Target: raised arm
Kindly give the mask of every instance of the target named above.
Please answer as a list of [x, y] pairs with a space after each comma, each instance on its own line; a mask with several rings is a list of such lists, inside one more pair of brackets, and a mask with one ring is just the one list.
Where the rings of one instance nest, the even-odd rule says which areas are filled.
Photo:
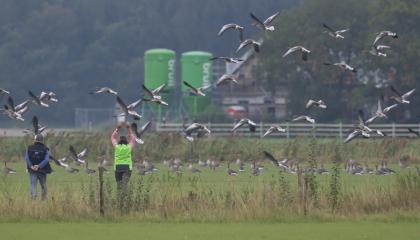
[[117, 140], [117, 136], [119, 132], [120, 126], [117, 126], [117, 127], [113, 132], [111, 136], [111, 142], [114, 148], [116, 146], [118, 141]]
[[132, 128], [131, 125], [128, 125], [127, 127], [129, 131], [130, 139], [129, 143], [131, 146], [132, 147], [136, 146], [135, 145], [135, 136]]

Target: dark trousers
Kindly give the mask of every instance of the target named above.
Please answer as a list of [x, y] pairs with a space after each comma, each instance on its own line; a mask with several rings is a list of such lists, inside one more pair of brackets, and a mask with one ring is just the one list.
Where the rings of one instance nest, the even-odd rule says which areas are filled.
[[115, 171], [115, 177], [117, 184], [117, 205], [119, 210], [123, 213], [127, 213], [129, 208], [129, 190], [127, 186], [130, 178], [131, 176], [131, 172], [130, 170], [120, 171], [116, 170], [118, 171]]
[[31, 196], [32, 200], [35, 200], [37, 196], [37, 190], [38, 180], [40, 184], [42, 191], [42, 200], [46, 200], [47, 194], [46, 177], [47, 177], [45, 173], [35, 172], [30, 170], [29, 173], [30, 180], [31, 186]]

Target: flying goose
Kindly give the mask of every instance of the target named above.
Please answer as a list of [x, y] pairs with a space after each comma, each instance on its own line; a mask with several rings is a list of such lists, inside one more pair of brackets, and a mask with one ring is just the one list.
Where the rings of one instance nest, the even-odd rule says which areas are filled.
[[27, 101], [25, 104], [25, 102], [19, 105], [18, 104], [19, 108], [17, 108], [15, 107], [13, 99], [9, 96], [7, 105], [4, 105], [4, 110], [5, 114], [7, 114], [9, 118], [15, 119], [17, 120], [24, 121], [23, 115], [28, 109], [28, 105]]
[[8, 162], [4, 161], [4, 167], [3, 172], [6, 174], [15, 174], [16, 172], [16, 171], [8, 167], [7, 168], [7, 163]]
[[324, 65], [329, 66], [335, 66], [341, 68], [341, 69], [350, 71], [356, 73], [357, 71], [357, 69], [356, 68], [351, 66], [346, 63], [343, 62], [339, 63], [330, 63], [326, 62], [325, 64], [324, 62]]
[[87, 153], [87, 149], [86, 148], [84, 149], [79, 153], [77, 153], [75, 149], [71, 144], [69, 148], [70, 155], [76, 163], [76, 164], [80, 165], [81, 164], [85, 164], [86, 161], [82, 159], [86, 156]]
[[79, 171], [79, 169], [73, 168], [68, 164], [66, 163], [68, 158], [69, 157], [66, 157], [59, 159], [54, 158], [52, 155], [49, 155], [50, 160], [53, 160], [55, 164], [59, 166], [64, 168], [66, 172], [71, 173], [75, 173]]
[[206, 93], [205, 95], [204, 90], [208, 89], [211, 86], [204, 86], [196, 88], [192, 86], [192, 85], [185, 81], [183, 81], [184, 85], [185, 85], [189, 88], [190, 92], [194, 94], [195, 95], [206, 96]]
[[384, 45], [373, 45], [370, 50], [369, 53], [375, 56], [383, 57], [387, 57], [387, 54], [383, 51], [386, 50], [387, 50], [391, 48], [390, 46]]
[[211, 57], [213, 58], [208, 59], [212, 61], [217, 60], [224, 60], [225, 62], [238, 64], [239, 63], [245, 61], [242, 59], [237, 58], [223, 57]]
[[144, 144], [144, 141], [141, 139], [145, 131], [149, 129], [151, 126], [151, 121], [149, 121], [145, 123], [140, 130], [141, 131], [138, 131], [138, 127], [136, 123], [133, 122], [131, 125], [133, 132], [134, 130], [135, 137], [135, 141], [139, 144]]
[[420, 138], [420, 133], [419, 132], [414, 130], [411, 128], [407, 128], [408, 132], [413, 134], [418, 138]]
[[230, 29], [237, 30], [239, 31], [239, 36], [241, 43], [243, 40], [243, 33], [244, 27], [243, 27], [239, 25], [234, 23], [229, 23], [231, 24], [227, 24], [223, 25], [218, 34], [218, 36], [224, 35], [223, 34], [224, 32]]
[[266, 151], [263, 151], [265, 158], [266, 158], [272, 162], [274, 166], [282, 168], [285, 170], [289, 170], [289, 166], [288, 168], [287, 163], [290, 161], [287, 158], [282, 161], [277, 160], [273, 155]]
[[234, 132], [239, 128], [244, 125], [245, 125], [245, 124], [250, 126], [250, 128], [253, 127], [255, 128], [256, 127], [256, 123], [251, 120], [247, 118], [242, 118], [239, 122], [235, 124], [231, 131]]
[[192, 124], [183, 130], [184, 137], [189, 141], [192, 142], [194, 141], [194, 137], [193, 139], [192, 135], [195, 132], [203, 131], [207, 134], [210, 134], [211, 132], [205, 125], [197, 123], [192, 123]]
[[5, 95], [9, 95], [10, 93], [11, 92], [4, 89], [0, 88], [0, 96]]
[[239, 46], [236, 51], [236, 53], [237, 53], [244, 48], [250, 45], [254, 48], [254, 51], [258, 53], [260, 51], [261, 43], [256, 41], [252, 39], [247, 39], [243, 41], [242, 40]]
[[328, 35], [336, 39], [344, 39], [344, 36], [342, 34], [350, 30], [350, 29], [335, 30], [331, 28], [327, 25], [324, 22], [323, 27], [327, 29], [326, 30], [325, 32], [329, 34]]
[[[43, 96], [44, 98], [41, 98], [41, 94], [40, 96], [36, 96], [33, 92], [29, 90], [28, 93], [31, 98], [32, 98], [32, 102], [36, 104], [37, 105], [45, 107], [49, 107], [49, 105], [44, 101], [46, 100], [45, 97]], [[45, 95], [45, 92], [41, 92], [44, 93]]]
[[32, 122], [33, 130], [27, 129], [23, 130], [24, 133], [34, 135], [35, 137], [35, 135], [43, 133], [43, 131], [47, 128], [46, 126], [42, 126], [39, 124], [37, 116], [34, 116], [32, 120]]
[[276, 28], [272, 25], [270, 25], [280, 13], [281, 12], [276, 12], [265, 20], [264, 22], [262, 21], [258, 18], [252, 13], [250, 13], [250, 15], [254, 22], [253, 25], [254, 25], [262, 30], [267, 31], [274, 31], [275, 29]]
[[119, 116], [125, 116], [132, 115], [135, 120], [139, 120], [142, 116], [139, 114], [134, 110], [144, 99], [140, 99], [128, 105], [126, 105], [122, 99], [118, 96], [116, 96], [117, 102], [121, 108], [122, 112]]
[[162, 98], [159, 94], [163, 89], [166, 85], [167, 84], [163, 84], [156, 88], [157, 89], [152, 90], [148, 89], [144, 84], [142, 86], [145, 91], [151, 98], [149, 99], [142, 98], [144, 99], [142, 100], [149, 101], [162, 105], [169, 106], [167, 105], [169, 104], [162, 100]]
[[271, 127], [264, 133], [263, 138], [269, 135], [270, 135], [275, 132], [284, 132], [282, 133], [286, 132], [286, 129], [285, 129], [278, 125], [271, 125], [273, 126], [269, 126]]
[[56, 94], [55, 93], [50, 91], [50, 92], [46, 93], [48, 92], [41, 92], [40, 96], [40, 100], [45, 102], [46, 101], [58, 102], [59, 101]]
[[290, 48], [289, 48], [287, 52], [286, 50], [286, 54], [285, 52], [282, 57], [284, 58], [289, 55], [295, 52], [301, 52], [301, 57], [303, 61], [307, 61], [308, 60], [308, 56], [311, 52], [311, 51], [302, 46], [295, 46]]
[[398, 106], [398, 104], [394, 104], [385, 108], [383, 108], [383, 96], [381, 96], [378, 100], [378, 105], [377, 110], [374, 116], [367, 120], [366, 123], [369, 124], [373, 122], [376, 118], [388, 118], [386, 114], [387, 113], [394, 108]]
[[401, 104], [408, 104], [411, 102], [407, 100], [415, 91], [415, 89], [413, 89], [408, 92], [404, 94], [402, 94], [398, 91], [391, 85], [391, 89], [394, 94], [395, 95], [390, 97]]
[[225, 74], [221, 76], [215, 84], [216, 87], [223, 83], [224, 82], [230, 81], [236, 83], [234, 84], [239, 84], [237, 80], [235, 75], [231, 74]]
[[99, 87], [94, 91], [89, 93], [92, 94], [107, 93], [117, 96], [115, 95], [118, 95], [118, 92], [117, 92], [112, 89], [108, 87], [103, 87], [99, 88]]
[[237, 176], [238, 174], [239, 173], [234, 170], [230, 168], [230, 162], [228, 162], [227, 173], [229, 176]]
[[315, 119], [305, 115], [301, 115], [303, 116], [299, 116], [291, 120], [293, 122], [299, 121], [303, 120], [313, 124], [315, 124], [316, 120], [315, 122]]
[[305, 107], [307, 109], [309, 109], [313, 107], [317, 107], [319, 108], [326, 109], [327, 107], [327, 106], [323, 100], [319, 100], [317, 101], [310, 99], [307, 103]]
[[389, 31], [381, 31], [376, 37], [374, 41], [373, 45], [376, 45], [379, 41], [385, 37], [391, 37], [395, 39], [399, 38], [398, 37], [397, 33]]

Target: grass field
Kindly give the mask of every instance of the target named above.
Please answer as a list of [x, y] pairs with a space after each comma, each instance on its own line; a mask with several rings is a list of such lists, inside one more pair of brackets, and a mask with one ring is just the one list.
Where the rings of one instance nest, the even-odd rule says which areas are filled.
[[303, 223], [223, 223], [216, 224], [202, 223], [134, 223], [130, 222], [120, 223], [4, 223], [0, 225], [1, 238], [9, 240], [56, 239], [62, 240], [73, 239], [83, 240], [84, 239], [97, 239], [106, 240], [123, 239], [127, 240], [134, 239], [160, 239], [183, 240], [230, 239], [228, 240], [262, 239], [313, 240], [393, 240], [397, 239], [406, 240], [418, 240], [420, 236], [419, 222], [388, 223], [363, 221], [361, 222], [331, 222], [319, 223], [315, 222]]
[[[144, 146], [140, 146], [135, 150], [134, 159], [139, 163], [143, 158], [152, 161], [160, 170], [153, 174], [138, 176], [134, 171], [124, 199], [118, 199], [113, 172], [105, 174], [104, 195], [105, 216], [99, 215], [98, 175], [88, 176], [80, 166], [80, 173], [70, 174], [53, 164], [54, 171], [48, 178], [49, 196], [47, 202], [31, 201], [29, 194], [29, 181], [25, 168], [25, 163], [21, 156], [25, 146], [32, 141], [26, 138], [0, 138], [0, 145], [5, 147], [0, 150], [1, 159], [10, 159], [9, 166], [17, 170], [17, 174], [0, 174], [0, 219], [6, 222], [18, 220], [66, 221], [161, 221], [204, 222], [208, 223], [223, 222], [282, 222], [301, 217], [326, 221], [333, 219], [346, 220], [370, 220], [393, 221], [397, 219], [413, 219], [417, 221], [420, 217], [420, 177], [417, 173], [415, 166], [419, 164], [417, 141], [392, 139], [365, 141], [356, 141], [350, 145], [342, 145], [340, 141], [324, 139], [266, 140], [237, 138], [233, 139], [207, 139], [191, 145], [178, 137], [167, 135], [159, 136], [151, 135]], [[57, 137], [48, 136], [47, 141], [52, 153], [58, 157], [65, 156], [69, 145], [75, 145], [77, 150], [87, 146], [89, 150], [87, 158], [90, 162], [90, 167], [95, 168], [98, 157], [112, 159], [112, 150], [110, 146], [108, 136], [89, 136], [67, 137], [62, 141]], [[303, 174], [299, 176], [281, 171], [261, 156], [263, 150], [269, 151], [279, 158], [287, 156], [303, 167], [322, 164], [331, 172], [327, 175]], [[163, 159], [178, 157], [185, 163], [210, 158], [221, 161], [222, 165], [215, 171], [205, 168], [200, 168], [202, 172], [194, 175], [184, 167], [183, 173], [179, 174], [170, 171], [162, 163]], [[368, 174], [362, 176], [350, 175], [344, 171], [344, 163], [351, 158], [362, 164], [367, 164], [371, 167], [383, 160], [387, 161], [389, 167], [397, 171], [394, 175], [380, 176]], [[237, 157], [246, 162], [246, 171], [234, 178], [226, 174], [227, 161], [233, 162]], [[260, 176], [253, 176], [250, 172], [250, 163], [253, 159], [265, 165]], [[395, 161], [405, 155], [412, 167], [407, 169], [401, 169]], [[237, 170], [238, 166], [232, 162], [232, 168]], [[337, 172], [331, 171], [336, 167]]]

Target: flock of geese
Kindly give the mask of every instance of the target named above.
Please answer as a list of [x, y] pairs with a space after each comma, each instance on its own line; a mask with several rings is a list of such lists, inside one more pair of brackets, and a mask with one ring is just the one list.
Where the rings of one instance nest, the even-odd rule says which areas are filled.
[[[122, 113], [115, 117], [123, 117], [127, 122], [129, 117], [135, 119], [131, 125], [135, 133], [135, 139], [138, 144], [143, 144], [142, 135], [152, 126], [150, 121], [139, 129], [135, 122], [143, 117], [135, 109], [144, 102], [165, 106], [170, 105], [163, 100], [160, 94], [165, 88], [165, 84], [151, 90], [143, 84], [144, 96], [127, 105], [118, 92], [108, 87], [100, 87], [91, 92], [92, 95], [107, 94], [115, 97]], [[386, 136], [380, 131], [368, 126], [379, 118], [388, 118], [387, 113], [396, 108], [400, 104], [410, 104], [409, 98], [414, 94], [415, 88], [405, 93], [400, 93], [394, 86], [389, 87], [394, 95], [390, 96], [396, 103], [389, 106], [384, 106], [384, 99], [382, 95], [378, 100], [377, 112], [366, 121], [363, 111], [359, 111], [357, 124], [345, 140], [345, 144], [358, 137], [369, 138], [374, 134], [381, 136]], [[3, 105], [3, 113], [13, 120], [24, 121], [24, 115], [28, 110], [31, 104], [48, 108], [50, 103], [59, 101], [55, 93], [46, 91], [42, 91], [38, 96], [31, 91], [28, 91], [29, 98], [16, 106], [9, 90], [0, 89], [0, 96], [8, 95], [7, 103]], [[67, 156], [60, 159], [50, 156], [53, 162], [70, 173], [75, 173], [80, 170], [69, 165], [72, 160], [77, 166], [84, 164], [86, 174], [95, 174], [95, 170], [89, 168], [88, 161], [85, 160], [87, 148], [79, 152], [71, 145]], [[221, 36], [228, 31], [238, 31], [240, 43], [236, 52], [251, 46], [258, 54], [263, 44], [251, 38], [244, 39], [244, 27], [234, 23], [223, 25], [217, 35]], [[388, 38], [398, 39], [398, 34], [390, 31], [381, 31], [377, 35], [371, 46], [370, 54], [380, 57], [386, 57], [391, 47], [380, 43]], [[195, 87], [186, 81], [182, 82], [189, 89], [191, 93], [199, 97], [206, 96], [206, 89], [228, 83], [240, 84], [235, 74], [224, 74], [215, 82], [214, 86], [205, 86]], [[374, 169], [369, 169], [366, 165], [362, 166], [350, 160], [346, 166], [345, 171], [354, 174], [374, 173], [380, 175], [392, 174], [394, 171], [386, 167], [386, 163], [382, 163]], [[181, 133], [188, 142], [193, 142], [195, 138], [199, 138], [211, 134], [211, 130], [203, 124], [195, 122], [188, 126], [184, 126]], [[263, 21], [252, 13], [250, 15], [254, 26], [265, 32], [273, 32], [276, 28], [271, 24], [281, 13], [277, 12]], [[296, 163], [287, 159], [277, 160], [269, 152], [264, 152], [264, 156], [276, 166], [290, 173], [296, 173], [299, 169]], [[290, 47], [281, 57], [285, 58], [298, 53], [302, 61], [308, 61], [311, 51], [303, 46]], [[326, 33], [335, 40], [345, 40], [344, 34], [350, 31], [350, 29], [335, 30], [327, 25], [323, 24]], [[235, 123], [231, 131], [235, 133], [241, 127], [249, 127], [250, 131], [255, 131], [256, 123], [250, 119], [244, 118]], [[147, 161], [143, 161], [137, 168], [139, 176], [159, 170], [154, 165]], [[332, 63], [325, 61], [324, 66], [334, 67], [353, 73], [357, 73], [357, 68], [343, 62]], [[305, 107], [308, 110], [314, 108], [326, 110], [328, 105], [321, 99], [317, 100], [309, 99]], [[39, 124], [37, 116], [32, 119], [33, 130], [26, 129], [25, 133], [34, 135], [42, 133], [47, 128]], [[183, 165], [180, 159], [164, 160], [164, 165], [176, 172], [180, 171]], [[227, 174], [233, 176], [245, 171], [244, 163], [239, 158], [236, 162], [239, 168], [238, 172], [231, 168], [229, 161], [227, 167]], [[213, 170], [222, 165], [215, 160], [201, 161], [197, 162], [200, 167], [208, 167]], [[273, 125], [264, 133], [263, 138], [277, 132], [283, 133], [287, 131], [279, 125]], [[312, 116], [302, 115], [286, 121], [296, 122], [302, 120], [315, 125], [316, 121]], [[219, 60], [236, 64], [245, 60], [232, 57], [212, 57], [212, 61]], [[258, 176], [264, 168], [254, 160], [251, 165], [251, 173]], [[329, 173], [322, 165], [320, 168], [303, 170], [322, 174]], [[186, 168], [195, 174], [201, 171], [190, 163]], [[105, 166], [110, 166], [108, 161], [102, 160], [98, 166], [106, 170]], [[15, 173], [13, 169], [8, 168], [5, 161], [4, 173]], [[420, 134], [412, 129], [407, 129], [419, 138]], [[420, 175], [420, 170], [416, 169]]]

